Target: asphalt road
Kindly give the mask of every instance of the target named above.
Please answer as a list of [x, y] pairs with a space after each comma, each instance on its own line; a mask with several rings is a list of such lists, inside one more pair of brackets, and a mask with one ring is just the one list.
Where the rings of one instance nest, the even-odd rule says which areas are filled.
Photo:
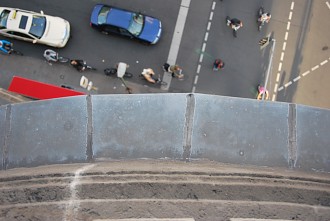
[[[329, 69], [329, 52], [328, 48], [330, 31], [323, 28], [328, 26], [330, 11], [325, 0], [300, 0], [299, 2], [282, 0], [243, 0], [219, 1], [211, 0], [195, 1], [181, 1], [177, 0], [157, 1], [146, 0], [106, 1], [101, 2], [145, 13], [157, 17], [162, 21], [163, 29], [163, 35], [159, 43], [154, 46], [148, 46], [123, 38], [104, 35], [90, 28], [89, 23], [90, 13], [96, 1], [69, 0], [46, 1], [38, 0], [28, 1], [18, 0], [14, 1], [3, 0], [1, 4], [5, 6], [37, 11], [43, 10], [46, 14], [55, 15], [65, 18], [71, 23], [72, 31], [72, 37], [65, 48], [58, 50], [60, 54], [73, 58], [79, 58], [84, 59], [100, 70], [113, 65], [122, 60], [130, 65], [129, 71], [136, 76], [146, 67], [153, 68], [156, 73], [162, 73], [161, 66], [168, 58], [177, 21], [180, 8], [186, 8], [188, 12], [176, 60], [183, 68], [185, 76], [183, 81], [172, 79], [168, 92], [192, 92], [249, 98], [255, 98], [257, 84], [264, 84], [268, 66], [270, 62], [271, 44], [263, 50], [259, 49], [258, 41], [269, 33], [276, 39], [276, 43], [270, 75], [267, 87], [270, 92], [272, 100], [305, 104], [313, 106], [330, 108], [330, 102], [327, 98], [327, 83], [330, 79], [326, 74]], [[43, 62], [41, 55], [46, 46], [14, 41], [16, 46], [25, 52], [25, 57], [29, 61], [25, 64]], [[258, 33], [256, 22], [256, 13], [260, 5], [272, 13], [272, 20]], [[244, 26], [238, 32], [238, 37], [234, 38], [231, 31], [225, 24], [226, 15], [242, 19]], [[100, 89], [98, 93], [112, 93], [101, 72], [88, 76], [95, 81]], [[52, 67], [48, 77], [45, 73], [40, 74], [38, 69], [33, 70], [28, 77], [33, 78], [40, 78], [48, 82], [59, 83], [59, 79], [54, 77], [54, 67]], [[135, 77], [128, 81], [135, 85], [146, 85], [139, 92], [148, 87], [148, 92], [155, 92], [159, 85], [149, 85], [142, 79]], [[212, 69], [212, 64], [215, 58], [222, 58], [225, 63], [225, 69], [215, 73]], [[77, 81], [72, 75], [65, 77], [67, 84], [75, 85]], [[3, 77], [0, 83], [3, 87], [9, 84], [8, 77]], [[10, 72], [0, 63], [3, 73]], [[65, 69], [61, 75], [69, 72]], [[22, 58], [22, 66], [26, 62]], [[323, 16], [313, 16], [319, 13]]]

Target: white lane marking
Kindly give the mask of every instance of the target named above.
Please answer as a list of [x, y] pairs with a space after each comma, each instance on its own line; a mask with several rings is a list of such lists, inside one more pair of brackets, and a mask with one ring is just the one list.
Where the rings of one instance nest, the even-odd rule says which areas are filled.
[[311, 69], [313, 71], [319, 68], [319, 65], [317, 65], [315, 66]]
[[202, 52], [204, 53], [205, 52], [206, 44], [204, 41], [202, 48]]
[[197, 69], [196, 73], [199, 74], [200, 73], [201, 65], [199, 64], [197, 68]]
[[211, 12], [210, 15], [209, 20], [212, 21], [213, 17], [213, 12]]
[[309, 71], [307, 71], [303, 73], [302, 76], [305, 76], [311, 72]]
[[201, 54], [200, 57], [199, 62], [201, 63], [203, 60], [203, 54]]
[[278, 91], [280, 91], [284, 89], [284, 87], [283, 86], [279, 88]]
[[[303, 77], [316, 70], [327, 63], [328, 63], [328, 60], [325, 60], [321, 62], [320, 65], [317, 65], [311, 68], [312, 69], [305, 72], [293, 79], [293, 82], [297, 82], [299, 80]], [[289, 83], [285, 84], [285, 87], [287, 87], [292, 84], [291, 80]], [[278, 90], [278, 91], [282, 90], [282, 88], [281, 86]], [[278, 82], [278, 79], [275, 81]], [[329, 59], [330, 61], [330, 58]]]
[[211, 26], [211, 22], [208, 22], [207, 29], [207, 31], [209, 31]]
[[291, 85], [293, 83], [291, 81], [287, 83], [283, 86], [287, 87]]
[[293, 79], [294, 82], [298, 81], [301, 77], [299, 76]]
[[279, 63], [278, 71], [280, 72], [282, 68], [282, 62]]
[[289, 31], [290, 30], [290, 26], [291, 22], [289, 21], [287, 24], [287, 30]]
[[[276, 79], [274, 90], [275, 93], [273, 94], [272, 99], [274, 102], [276, 98], [276, 92], [279, 82], [281, 74], [282, 64], [284, 60], [285, 53], [286, 47], [287, 42], [290, 28], [291, 22], [290, 22], [293, 16], [294, 1], [292, 1], [291, 4], [289, 15], [288, 17], [287, 30], [284, 37], [284, 43], [283, 41], [282, 51], [280, 59], [279, 67], [278, 72]], [[281, 87], [277, 90], [279, 91], [283, 89], [283, 87]]]
[[195, 76], [194, 85], [196, 85], [197, 84], [199, 76], [197, 75]]
[[214, 10], [216, 5], [216, 4], [215, 0], [212, 5], [212, 10]]
[[192, 93], [195, 93], [196, 88], [197, 87], [193, 86], [192, 91]]
[[275, 101], [276, 99], [276, 95], [274, 93], [272, 96], [272, 101]]
[[283, 42], [283, 45], [282, 50], [285, 51], [286, 47], [286, 42]]
[[282, 62], [284, 58], [284, 52], [282, 52], [281, 55], [280, 61]]
[[326, 4], [330, 10], [330, 5], [328, 1], [327, 0]]
[[321, 66], [327, 63], [329, 61], [327, 60], [324, 61], [320, 63]]
[[280, 73], [279, 71], [276, 78], [276, 82], [279, 82], [280, 78]]
[[276, 93], [278, 86], [278, 84], [276, 82], [274, 89], [274, 91], [272, 92]]
[[204, 41], [207, 41], [208, 39], [208, 37], [209, 33], [207, 31], [205, 34]]
[[293, 10], [294, 6], [294, 2], [292, 2], [291, 5], [291, 10]]
[[[176, 64], [176, 62], [181, 42], [184, 28], [185, 26], [186, 20], [188, 13], [191, 0], [182, 0], [177, 19], [174, 31], [167, 61], [167, 63], [172, 64]], [[163, 81], [167, 83], [167, 85], [160, 88], [163, 90], [167, 90], [169, 89], [172, 78], [171, 74], [164, 72], [163, 79]]]

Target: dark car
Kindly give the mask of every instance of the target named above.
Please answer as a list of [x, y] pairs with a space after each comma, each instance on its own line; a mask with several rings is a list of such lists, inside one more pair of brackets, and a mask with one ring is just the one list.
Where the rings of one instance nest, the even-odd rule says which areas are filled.
[[131, 38], [135, 38], [143, 42], [151, 44], [155, 44], [158, 42], [162, 32], [161, 21], [153, 17], [144, 15], [140, 13], [133, 12], [115, 7], [109, 6], [110, 5], [97, 4], [94, 8], [91, 15], [91, 26], [106, 34], [110, 34], [112, 33], [117, 34]]

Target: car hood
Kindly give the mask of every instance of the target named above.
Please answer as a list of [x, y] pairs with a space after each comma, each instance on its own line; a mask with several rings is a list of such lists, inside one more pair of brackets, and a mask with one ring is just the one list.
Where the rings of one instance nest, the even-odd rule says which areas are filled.
[[69, 22], [61, 18], [55, 17], [47, 17], [47, 26], [44, 34], [42, 38], [40, 39], [46, 41], [52, 44], [56, 47], [64, 47], [68, 40], [70, 36], [70, 26]]
[[147, 41], [153, 44], [154, 44], [159, 40], [162, 30], [161, 23], [158, 19], [147, 16], [145, 16], [145, 21], [143, 29], [139, 37], [139, 38]]

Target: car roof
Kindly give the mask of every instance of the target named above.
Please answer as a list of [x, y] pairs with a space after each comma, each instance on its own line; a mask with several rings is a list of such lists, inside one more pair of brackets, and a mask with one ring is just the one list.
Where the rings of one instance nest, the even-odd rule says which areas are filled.
[[107, 21], [108, 24], [123, 28], [127, 29], [129, 26], [132, 16], [133, 13], [129, 11], [117, 8], [111, 8], [109, 14], [108, 12]]
[[8, 18], [7, 23], [7, 29], [8, 29], [21, 32], [28, 33], [32, 24], [32, 14], [29, 12], [16, 9], [8, 8], [4, 8], [11, 11]]

